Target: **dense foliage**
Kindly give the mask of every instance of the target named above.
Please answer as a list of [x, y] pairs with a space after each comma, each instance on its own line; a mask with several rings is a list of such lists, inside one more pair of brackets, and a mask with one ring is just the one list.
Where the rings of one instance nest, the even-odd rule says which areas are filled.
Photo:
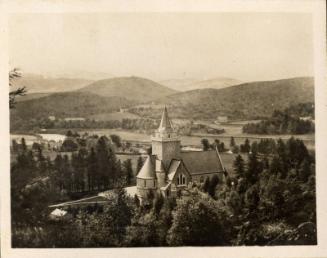
[[[279, 245], [316, 244], [315, 156], [308, 151], [302, 141], [292, 138], [285, 142], [281, 141], [266, 140], [251, 145], [251, 150], [246, 161], [239, 154], [234, 161], [234, 171], [227, 173], [223, 182], [214, 177], [206, 179], [204, 183], [190, 185], [179, 193], [176, 197], [164, 198], [159, 194], [141, 205], [138, 198], [129, 196], [123, 188], [129, 179], [127, 175], [130, 171], [129, 161], [123, 163], [120, 171], [114, 169], [117, 163], [107, 138], [101, 137], [97, 141], [95, 147], [85, 151], [80, 150], [72, 156], [71, 161], [58, 156], [53, 163], [38, 151], [29, 150], [24, 142], [17, 146], [19, 153], [11, 169], [12, 191], [12, 205], [13, 247], [96, 247], [147, 246], [181, 246], [185, 245], [206, 246], [247, 245]], [[93, 187], [100, 189], [112, 184], [114, 188], [107, 204], [65, 208], [71, 216], [57, 220], [51, 220], [48, 215], [51, 211], [47, 206], [60, 198], [52, 188], [60, 186], [65, 189], [67, 174], [74, 172], [77, 178], [85, 172], [92, 176]], [[68, 185], [78, 188], [80, 184], [76, 181]], [[138, 159], [138, 167], [142, 165], [142, 160]]]
[[260, 121], [259, 123], [250, 123], [246, 124], [243, 128], [243, 133], [258, 134], [299, 134], [314, 133], [314, 124], [311, 120], [314, 116], [314, 109], [312, 103], [305, 103], [303, 104], [296, 105], [288, 108], [283, 111], [276, 110], [269, 119]]
[[101, 121], [91, 119], [79, 120], [75, 120], [67, 121], [63, 119], [58, 119], [54, 121], [47, 118], [29, 119], [28, 120], [17, 117], [13, 117], [11, 120], [11, 131], [13, 132], [40, 131], [40, 129], [97, 129], [112, 129], [119, 128], [129, 130], [142, 130], [146, 132], [150, 131], [158, 127], [158, 123], [156, 120], [148, 119], [135, 119], [125, 118], [121, 120], [113, 120]]

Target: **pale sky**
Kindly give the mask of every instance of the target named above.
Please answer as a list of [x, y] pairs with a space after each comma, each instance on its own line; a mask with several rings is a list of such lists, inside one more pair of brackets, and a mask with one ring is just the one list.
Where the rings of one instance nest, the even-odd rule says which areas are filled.
[[191, 78], [204, 79], [219, 77], [229, 77], [245, 81], [270, 80], [300, 76], [311, 76], [313, 72], [313, 38], [311, 14], [272, 13], [124, 13], [46, 14], [15, 14], [10, 17], [9, 29], [10, 67], [19, 67], [24, 72], [47, 75], [52, 74], [74, 74], [83, 76], [80, 72], [104, 73], [114, 76], [138, 76], [156, 80]]

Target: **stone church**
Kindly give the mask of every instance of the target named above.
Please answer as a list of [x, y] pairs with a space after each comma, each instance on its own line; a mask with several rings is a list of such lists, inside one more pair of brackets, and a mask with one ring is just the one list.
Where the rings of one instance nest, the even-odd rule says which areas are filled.
[[193, 182], [202, 183], [208, 177], [210, 178], [216, 174], [220, 180], [223, 178], [225, 171], [221, 158], [217, 149], [209, 151], [181, 151], [181, 141], [173, 127], [168, 115], [167, 110], [165, 106], [162, 116], [160, 125], [152, 139], [152, 153], [147, 158], [143, 166], [137, 174], [137, 195], [141, 200], [147, 198], [150, 194], [154, 195], [160, 192], [166, 197], [176, 195], [177, 191], [186, 187]]

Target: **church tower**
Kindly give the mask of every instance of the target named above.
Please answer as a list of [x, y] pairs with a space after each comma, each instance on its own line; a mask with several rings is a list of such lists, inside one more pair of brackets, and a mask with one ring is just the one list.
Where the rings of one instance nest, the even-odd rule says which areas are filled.
[[180, 158], [180, 140], [177, 135], [174, 129], [168, 116], [167, 108], [165, 106], [162, 116], [159, 128], [156, 131], [154, 137], [152, 137], [152, 155], [156, 155], [157, 159], [156, 172], [159, 183], [166, 180], [160, 180], [161, 174], [158, 174], [159, 170], [162, 172], [159, 173], [164, 173], [164, 169], [166, 172], [172, 159], [175, 158]]

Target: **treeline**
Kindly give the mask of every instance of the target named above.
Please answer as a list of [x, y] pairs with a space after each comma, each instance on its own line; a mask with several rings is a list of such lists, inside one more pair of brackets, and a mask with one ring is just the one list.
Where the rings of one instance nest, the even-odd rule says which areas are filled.
[[[224, 182], [219, 182], [214, 178], [206, 180], [203, 184], [194, 184], [181, 192], [180, 196], [176, 198], [163, 198], [160, 194], [141, 205], [138, 198], [128, 196], [120, 183], [113, 191], [108, 203], [102, 206], [91, 206], [83, 208], [69, 208], [68, 211], [73, 217], [56, 221], [50, 220], [46, 217], [39, 218], [38, 223], [29, 219], [33, 216], [25, 216], [25, 223], [13, 228], [13, 247], [116, 247], [131, 246], [135, 247], [146, 246], [207, 246], [280, 245], [312, 245], [317, 243], [316, 234], [315, 167], [315, 159], [308, 151], [302, 141], [291, 138], [286, 143], [281, 140], [275, 142], [276, 149], [272, 152], [267, 151], [266, 155], [260, 155], [252, 150], [246, 163], [239, 155], [234, 162], [234, 175], [227, 175]], [[46, 206], [46, 202], [40, 200], [41, 196], [47, 196], [48, 189], [44, 188], [35, 196], [35, 192], [30, 195], [32, 208], [29, 214], [38, 214], [35, 205]], [[27, 206], [19, 206], [17, 212]], [[17, 180], [20, 174], [15, 174]], [[14, 222], [18, 217], [13, 217]], [[13, 203], [18, 200], [12, 199]]]
[[26, 120], [15, 117], [10, 124], [12, 132], [18, 131], [38, 131], [41, 129], [97, 129], [113, 129], [120, 128], [128, 130], [143, 130], [147, 131], [155, 129], [158, 127], [158, 122], [154, 120], [150, 119], [131, 119], [127, 118], [120, 120], [115, 120], [101, 121], [89, 119], [74, 121], [57, 120], [53, 121], [47, 118], [33, 119]]
[[[314, 117], [314, 107], [312, 103], [306, 103], [290, 107], [282, 111], [277, 110], [273, 112], [271, 118], [261, 121], [257, 123], [249, 123], [243, 126], [243, 133], [258, 134], [300, 134], [313, 133], [315, 129], [314, 123], [310, 119]], [[306, 118], [300, 118], [304, 116]]]

